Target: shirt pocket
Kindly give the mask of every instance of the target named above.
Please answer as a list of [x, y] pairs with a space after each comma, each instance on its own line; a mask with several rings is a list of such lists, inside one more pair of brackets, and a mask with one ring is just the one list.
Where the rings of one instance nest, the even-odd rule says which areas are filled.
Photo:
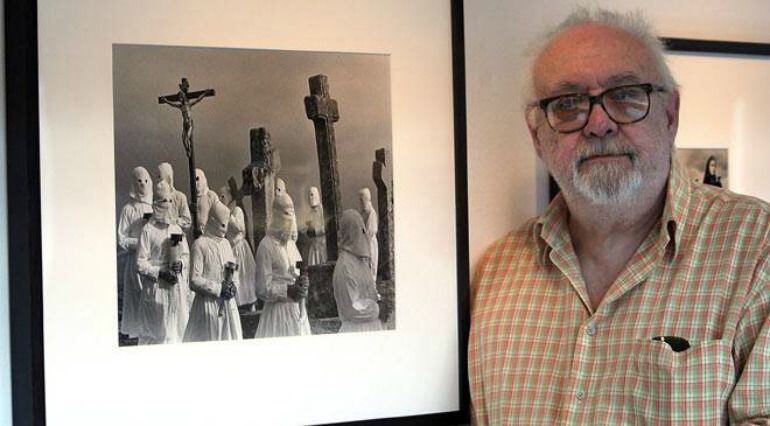
[[732, 345], [727, 340], [711, 340], [692, 344], [690, 348], [681, 352], [675, 352], [665, 342], [649, 341], [634, 342], [627, 373], [625, 395], [635, 416], [655, 421], [673, 422], [679, 424], [684, 423], [717, 424], [725, 420], [726, 408], [726, 400], [734, 380], [734, 367], [732, 359]]

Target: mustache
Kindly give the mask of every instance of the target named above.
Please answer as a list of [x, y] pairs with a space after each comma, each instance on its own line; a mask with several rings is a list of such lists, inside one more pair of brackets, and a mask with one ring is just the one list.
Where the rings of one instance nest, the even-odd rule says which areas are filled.
[[586, 144], [582, 144], [577, 150], [577, 157], [576, 164], [579, 165], [586, 160], [598, 156], [613, 156], [627, 155], [633, 164], [639, 152], [631, 145], [619, 142], [614, 138], [612, 139], [602, 140], [599, 142], [590, 142]]

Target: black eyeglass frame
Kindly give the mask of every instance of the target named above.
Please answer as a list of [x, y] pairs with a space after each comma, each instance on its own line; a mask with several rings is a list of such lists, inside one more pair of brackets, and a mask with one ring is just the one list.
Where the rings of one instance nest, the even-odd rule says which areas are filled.
[[[588, 116], [582, 126], [568, 131], [562, 131], [555, 128], [548, 117], [548, 112], [547, 108], [550, 103], [564, 97], [572, 96], [587, 97], [589, 102], [588, 115], [589, 116], [595, 104], [599, 104], [610, 119], [617, 124], [621, 125], [626, 124], [632, 124], [643, 120], [648, 116], [650, 108], [650, 94], [654, 92], [667, 92], [664, 87], [655, 85], [651, 83], [637, 83], [618, 86], [610, 88], [596, 95], [590, 95], [586, 93], [570, 93], [553, 96], [536, 101], [536, 105], [545, 113], [546, 121], [553, 130], [559, 133], [571, 133], [582, 130], [588, 124]], [[604, 104], [603, 98], [606, 94], [616, 90], [629, 88], [632, 87], [639, 87], [647, 94], [647, 107], [645, 113], [640, 118], [626, 122], [616, 120], [607, 110]]]

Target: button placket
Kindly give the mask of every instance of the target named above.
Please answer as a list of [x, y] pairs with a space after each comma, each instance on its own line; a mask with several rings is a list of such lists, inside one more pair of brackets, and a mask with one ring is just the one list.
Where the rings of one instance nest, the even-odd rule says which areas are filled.
[[594, 336], [596, 333], [597, 329], [595, 324], [593, 323], [591, 323], [586, 326], [585, 331], [588, 336]]

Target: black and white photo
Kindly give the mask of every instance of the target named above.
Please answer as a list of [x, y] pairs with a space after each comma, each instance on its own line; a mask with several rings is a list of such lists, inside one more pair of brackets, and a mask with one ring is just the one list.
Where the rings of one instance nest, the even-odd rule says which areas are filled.
[[[394, 227], [390, 58], [385, 54], [338, 53], [115, 44], [113, 48], [113, 86], [115, 157], [115, 215], [118, 234], [116, 287], [120, 345], [223, 340], [395, 329]], [[352, 209], [360, 220], [362, 236], [344, 235], [341, 225]], [[351, 264], [365, 265], [367, 274], [349, 274]], [[346, 285], [335, 285], [335, 277], [346, 276]], [[359, 221], [347, 220], [345, 232]]]

